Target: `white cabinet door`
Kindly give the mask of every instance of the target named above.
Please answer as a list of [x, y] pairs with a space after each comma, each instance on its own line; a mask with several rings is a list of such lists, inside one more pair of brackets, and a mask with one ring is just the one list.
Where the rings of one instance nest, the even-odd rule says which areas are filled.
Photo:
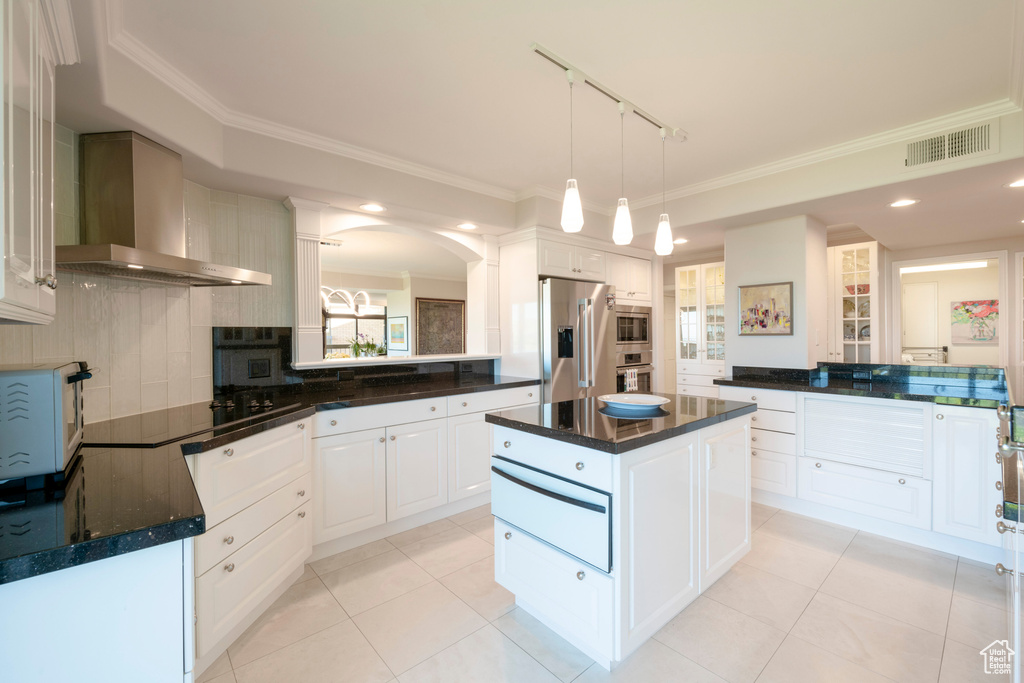
[[574, 247], [574, 259], [577, 270], [577, 277], [583, 279], [604, 282], [606, 275], [606, 253], [602, 251], [579, 246]]
[[924, 529], [931, 529], [931, 482], [915, 477], [858, 466], [801, 456], [798, 460], [798, 474], [797, 485], [798, 497], [810, 501]]
[[753, 448], [751, 454], [752, 487], [762, 490], [792, 497], [797, 496], [796, 475], [796, 456], [791, 454], [777, 453], [772, 451]]
[[651, 263], [648, 259], [635, 258], [609, 252], [606, 256], [607, 272], [607, 283], [616, 286], [616, 301], [623, 303], [632, 303], [649, 304], [651, 300]]
[[572, 245], [542, 240], [538, 240], [538, 266], [540, 275], [578, 279], [580, 275], [575, 271], [577, 267], [575, 249]]
[[484, 421], [485, 413], [480, 412], [448, 418], [448, 440], [449, 444], [448, 479], [449, 503], [490, 490], [490, 468], [491, 426]]
[[700, 449], [702, 471], [700, 521], [700, 591], [703, 592], [749, 551], [750, 541], [751, 474], [750, 465], [750, 421], [741, 417], [702, 431]]
[[628, 257], [627, 262], [628, 279], [630, 295], [634, 301], [651, 302], [651, 261], [646, 259]]
[[384, 429], [373, 429], [320, 438], [315, 441], [313, 457], [314, 492], [313, 527], [314, 543], [317, 544], [387, 522], [386, 493], [386, 434]]
[[833, 279], [829, 294], [831, 300], [829, 308], [832, 312], [833, 328], [831, 336], [833, 341], [829, 348], [828, 361], [854, 363], [879, 363], [880, 340], [878, 242], [869, 242], [828, 248], [828, 253]]
[[995, 483], [1001, 479], [1001, 467], [996, 461], [998, 420], [995, 410], [954, 406], [934, 405], [932, 424], [933, 479], [933, 531], [993, 545], [1000, 546], [1000, 536], [996, 530], [996, 506], [1002, 503], [1000, 493], [995, 488]]
[[387, 428], [387, 452], [386, 459], [387, 481], [387, 520], [391, 521], [448, 503], [447, 430], [447, 419], [438, 419]]
[[606, 254], [606, 280], [607, 284], [612, 285], [616, 288], [616, 298], [617, 302], [625, 302], [629, 300], [628, 292], [630, 288], [629, 279], [629, 271], [627, 263], [628, 257], [619, 254], [611, 253]]
[[675, 268], [675, 284], [676, 310], [674, 316], [677, 366], [685, 368], [682, 374], [720, 375], [719, 369], [724, 366], [725, 350], [725, 303], [724, 262]]

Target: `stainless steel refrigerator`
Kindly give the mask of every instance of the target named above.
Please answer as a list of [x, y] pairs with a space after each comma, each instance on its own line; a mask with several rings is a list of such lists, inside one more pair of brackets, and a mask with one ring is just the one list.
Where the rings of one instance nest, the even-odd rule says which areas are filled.
[[549, 403], [614, 393], [616, 389], [615, 287], [610, 285], [551, 278], [540, 281], [541, 323], [541, 355], [544, 386], [544, 401]]

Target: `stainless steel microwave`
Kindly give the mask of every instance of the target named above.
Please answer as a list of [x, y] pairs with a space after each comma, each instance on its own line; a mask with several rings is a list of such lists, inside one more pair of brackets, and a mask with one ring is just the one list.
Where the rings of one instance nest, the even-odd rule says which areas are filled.
[[71, 461], [83, 438], [84, 430], [82, 385], [85, 379], [91, 377], [86, 363], [70, 363], [0, 366], [0, 481], [62, 472]]
[[627, 352], [652, 351], [651, 307], [637, 306], [616, 306], [616, 333], [617, 351], [621, 353]]

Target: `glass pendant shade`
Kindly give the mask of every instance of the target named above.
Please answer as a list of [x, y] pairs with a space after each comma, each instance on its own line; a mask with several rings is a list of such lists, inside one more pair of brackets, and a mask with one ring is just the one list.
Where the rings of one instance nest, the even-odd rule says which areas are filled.
[[613, 242], [617, 245], [627, 245], [632, 241], [633, 235], [632, 223], [626, 198], [619, 198], [613, 225]]
[[577, 185], [576, 179], [568, 179], [563, 203], [561, 219], [561, 226], [563, 230], [568, 233], [580, 232], [584, 223], [580, 196]]
[[672, 234], [668, 214], [662, 213], [659, 222], [657, 229], [655, 243], [655, 254], [662, 256], [666, 256], [671, 254], [674, 248]]

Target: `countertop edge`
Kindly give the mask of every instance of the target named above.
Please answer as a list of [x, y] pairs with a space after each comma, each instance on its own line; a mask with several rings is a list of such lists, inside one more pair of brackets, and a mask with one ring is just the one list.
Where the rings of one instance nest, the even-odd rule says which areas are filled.
[[789, 384], [777, 382], [759, 382], [755, 380], [738, 380], [726, 378], [716, 378], [713, 383], [717, 386], [731, 386], [783, 391], [798, 391], [808, 393], [815, 393], [839, 395], [855, 397], [913, 401], [985, 409], [997, 409], [1001, 402], [994, 399], [979, 399], [898, 392], [890, 392], [875, 390], [861, 390], [838, 387], [816, 387], [803, 384]]
[[471, 387], [443, 389], [438, 389], [387, 396], [335, 401], [315, 404], [316, 412], [398, 402], [412, 400], [443, 397], [471, 393], [477, 393], [505, 389], [539, 385], [541, 381], [537, 379], [528, 379], [524, 378], [501, 383]]

